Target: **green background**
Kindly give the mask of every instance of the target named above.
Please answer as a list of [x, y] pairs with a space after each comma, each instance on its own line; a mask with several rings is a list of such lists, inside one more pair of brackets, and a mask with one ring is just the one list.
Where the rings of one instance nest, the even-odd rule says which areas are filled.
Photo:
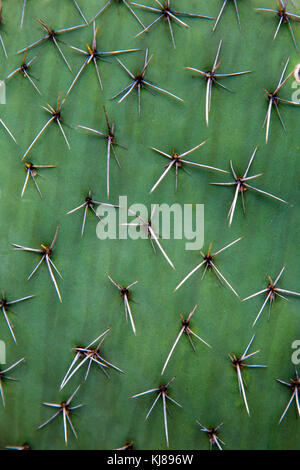
[[[155, 54], [146, 79], [184, 98], [184, 103], [177, 102], [164, 95], [142, 91], [142, 116], [138, 119], [135, 92], [119, 105], [108, 99], [129, 83], [126, 74], [113, 58], [99, 64], [105, 92], [100, 92], [94, 66], [87, 67], [64, 105], [62, 113], [71, 147], [69, 152], [56, 126], [49, 127], [30, 153], [30, 160], [37, 164], [56, 164], [57, 168], [43, 171], [44, 178], [38, 181], [45, 200], [40, 200], [31, 180], [22, 201], [20, 195], [25, 176], [21, 157], [48, 117], [39, 105], [55, 104], [60, 90], [64, 96], [73, 78], [53, 45], [48, 42], [29, 53], [38, 57], [31, 70], [43, 94], [39, 96], [20, 74], [7, 83], [7, 104], [0, 107], [1, 117], [20, 142], [17, 147], [1, 127], [0, 245], [1, 283], [9, 300], [36, 293], [36, 298], [15, 307], [17, 316], [11, 314], [19, 345], [14, 344], [4, 319], [0, 321], [1, 337], [7, 344], [7, 365], [26, 355], [26, 364], [19, 365], [12, 375], [21, 381], [4, 384], [7, 406], [0, 409], [0, 446], [30, 444], [33, 449], [65, 449], [61, 416], [39, 432], [37, 428], [53, 412], [42, 405], [43, 401], [60, 402], [71, 394], [83, 376], [79, 373], [61, 393], [57, 389], [73, 357], [72, 346], [88, 344], [110, 325], [112, 329], [103, 346], [104, 357], [124, 370], [125, 375], [112, 371], [110, 381], [94, 367], [75, 401], [86, 405], [71, 416], [79, 437], [78, 443], [69, 432], [69, 449], [114, 449], [133, 439], [135, 449], [166, 449], [161, 402], [145, 423], [145, 416], [155, 397], [150, 395], [131, 401], [129, 396], [157, 386], [176, 375], [170, 393], [184, 408], [169, 406], [170, 449], [208, 449], [208, 440], [195, 423], [195, 419], [208, 426], [225, 422], [220, 436], [230, 449], [300, 449], [299, 426], [294, 403], [280, 427], [278, 421], [291, 393], [273, 379], [280, 378], [287, 381], [293, 374], [291, 342], [299, 338], [300, 301], [276, 299], [269, 322], [265, 311], [255, 328], [256, 336], [252, 350], [262, 349], [254, 362], [267, 365], [268, 369], [250, 369], [245, 372], [251, 417], [247, 415], [227, 352], [242, 353], [253, 333], [252, 323], [263, 301], [263, 295], [242, 304], [210, 271], [201, 284], [199, 272], [174, 294], [175, 285], [201, 260], [198, 252], [185, 250], [185, 240], [164, 240], [163, 245], [176, 267], [174, 272], [159, 253], [155, 256], [148, 240], [98, 240], [95, 232], [97, 219], [89, 212], [84, 237], [80, 237], [83, 212], [67, 216], [66, 212], [80, 204], [91, 186], [96, 200], [106, 201], [106, 143], [78, 129], [78, 124], [105, 130], [103, 103], [116, 125], [116, 137], [128, 150], [117, 149], [123, 171], [111, 160], [111, 203], [118, 203], [118, 195], [128, 195], [128, 203], [205, 204], [205, 251], [211, 241], [215, 251], [241, 236], [245, 238], [217, 258], [217, 265], [242, 298], [264, 288], [267, 274], [275, 277], [285, 262], [287, 266], [280, 285], [284, 288], [299, 291], [300, 268], [296, 255], [300, 235], [298, 229], [299, 173], [299, 108], [283, 105], [281, 109], [288, 130], [284, 133], [276, 114], [272, 115], [269, 144], [265, 145], [262, 124], [267, 108], [265, 89], [275, 89], [286, 60], [290, 57], [289, 73], [300, 60], [286, 26], [282, 27], [275, 42], [273, 36], [278, 20], [274, 15], [255, 12], [254, 7], [276, 7], [276, 1], [239, 2], [242, 32], [238, 28], [233, 4], [228, 5], [215, 33], [211, 33], [213, 21], [189, 18], [190, 30], [173, 25], [177, 49], [173, 50], [166, 23], [159, 23], [147, 34], [136, 39], [140, 26], [124, 5], [112, 5], [98, 20], [98, 50], [137, 48], [144, 50], [121, 57], [134, 73], [143, 61], [145, 47]], [[174, 195], [174, 173], [170, 173], [151, 196], [149, 191], [167, 162], [150, 150], [151, 145], [169, 153], [174, 148], [180, 153], [208, 138], [207, 144], [190, 156], [190, 160], [227, 169], [232, 158], [237, 172], [244, 172], [255, 145], [260, 147], [250, 174], [264, 172], [256, 186], [289, 201], [285, 205], [252, 192], [246, 195], [247, 214], [244, 218], [239, 200], [231, 229], [227, 225], [226, 216], [233, 197], [232, 189], [209, 186], [211, 181], [231, 181], [229, 176], [191, 167], [192, 177], [180, 171], [178, 192]], [[15, 52], [40, 37], [41, 29], [34, 17], [40, 18], [55, 28], [71, 26], [82, 21], [71, 1], [51, 0], [28, 1], [22, 31], [18, 26], [22, 2], [3, 1], [3, 38], [7, 46], [8, 60], [1, 53], [0, 62], [2, 79], [19, 64], [23, 58]], [[222, 80], [235, 94], [214, 87], [209, 129], [204, 123], [205, 82], [184, 69], [185, 65], [205, 69], [211, 66], [221, 37], [223, 41], [221, 73], [249, 70], [255, 71], [247, 76]], [[11, 242], [34, 247], [51, 241], [58, 223], [60, 228], [53, 259], [65, 279], [59, 282], [63, 300], [60, 305], [44, 264], [28, 284], [25, 280], [39, 259], [34, 254], [11, 252]], [[161, 368], [180, 327], [179, 313], [187, 316], [197, 302], [198, 306], [191, 328], [213, 346], [212, 351], [199, 343], [195, 355], [186, 337], [181, 338], [162, 380], [160, 374]], [[125, 321], [121, 298], [106, 277], [106, 272], [123, 285], [139, 280], [132, 293], [132, 308], [137, 330], [136, 338]], [[216, 17], [223, 1], [174, 0], [174, 8]], [[89, 27], [63, 36], [64, 41], [82, 48], [91, 41], [93, 28]], [[105, 2], [101, 0], [79, 1], [89, 20]], [[84, 59], [66, 46], [61, 45], [75, 73]], [[145, 25], [154, 20], [154, 15], [135, 8]], [[281, 91], [281, 97], [292, 99], [292, 78]], [[294, 24], [295, 35], [300, 45], [300, 25]]]

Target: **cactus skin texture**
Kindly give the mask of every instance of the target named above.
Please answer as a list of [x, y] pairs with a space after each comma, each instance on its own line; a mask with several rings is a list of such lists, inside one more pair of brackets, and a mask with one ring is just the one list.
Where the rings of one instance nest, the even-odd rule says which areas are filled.
[[[277, 423], [291, 395], [274, 380], [294, 377], [291, 343], [299, 338], [300, 299], [291, 296], [288, 303], [279, 297], [273, 304], [270, 321], [266, 310], [253, 329], [252, 324], [264, 297], [242, 302], [221, 284], [211, 270], [200, 283], [200, 271], [174, 293], [175, 286], [202, 259], [197, 251], [185, 251], [185, 240], [165, 240], [161, 241], [177, 270], [173, 271], [158, 251], [156, 257], [148, 240], [99, 240], [96, 236], [97, 217], [88, 211], [83, 239], [80, 234], [83, 214], [80, 210], [69, 217], [64, 214], [84, 201], [90, 187], [95, 200], [117, 204], [119, 195], [128, 195], [128, 203], [205, 204], [205, 253], [211, 241], [215, 251], [241, 236], [243, 240], [215, 259], [218, 267], [242, 298], [267, 286], [267, 273], [273, 278], [286, 263], [281, 287], [299, 292], [300, 269], [299, 258], [300, 143], [299, 124], [300, 109], [296, 106], [280, 106], [286, 126], [285, 133], [273, 110], [268, 145], [262, 126], [268, 103], [263, 89], [274, 90], [288, 56], [290, 73], [299, 60], [287, 27], [283, 25], [274, 42], [277, 17], [256, 12], [255, 7], [276, 8], [275, 0], [238, 1], [242, 31], [238, 28], [234, 3], [229, 1], [215, 32], [211, 33], [214, 21], [185, 17], [190, 29], [173, 24], [177, 50], [173, 49], [167, 22], [160, 22], [147, 33], [135, 38], [141, 27], [125, 5], [115, 2], [97, 18], [99, 51], [138, 48], [142, 51], [118, 56], [135, 73], [141, 65], [147, 47], [154, 56], [147, 72], [147, 79], [184, 99], [184, 104], [163, 94], [142, 90], [141, 115], [138, 119], [136, 91], [120, 104], [110, 99], [130, 81], [114, 57], [98, 62], [105, 92], [101, 93], [93, 64], [88, 65], [62, 107], [62, 120], [71, 147], [69, 151], [55, 123], [49, 127], [34, 146], [26, 161], [57, 166], [37, 177], [43, 200], [30, 180], [22, 200], [20, 196], [26, 173], [21, 157], [49, 117], [40, 106], [55, 105], [60, 91], [63, 97], [85, 58], [63, 43], [59, 43], [72, 68], [70, 73], [53, 44], [46, 43], [28, 52], [28, 59], [39, 54], [30, 71], [42, 93], [41, 97], [20, 73], [6, 82], [6, 105], [0, 105], [0, 117], [19, 141], [17, 146], [0, 125], [1, 152], [0, 223], [1, 286], [9, 300], [36, 294], [35, 299], [19, 304], [11, 315], [19, 344], [15, 345], [3, 317], [0, 321], [0, 339], [6, 342], [7, 366], [26, 356], [26, 361], [13, 372], [19, 382], [4, 382], [6, 407], [0, 409], [0, 447], [29, 445], [34, 449], [65, 449], [62, 420], [57, 418], [42, 430], [36, 429], [52, 415], [42, 403], [66, 401], [85, 376], [80, 370], [60, 393], [58, 388], [74, 356], [73, 347], [84, 346], [111, 327], [102, 349], [103, 357], [123, 370], [124, 374], [111, 370], [109, 381], [95, 365], [73, 402], [86, 404], [71, 416], [79, 441], [69, 432], [68, 449], [117, 449], [134, 440], [134, 449], [166, 449], [162, 407], [160, 400], [146, 422], [145, 417], [153, 401], [152, 394], [133, 401], [129, 397], [175, 378], [169, 394], [184, 407], [180, 409], [168, 401], [170, 449], [209, 449], [209, 440], [196, 423], [196, 419], [209, 428], [224, 422], [219, 434], [228, 449], [300, 449], [299, 420], [294, 402], [281, 424]], [[35, 16], [56, 29], [77, 25], [83, 21], [71, 0], [28, 0], [22, 30], [19, 24], [22, 2], [3, 0], [1, 33], [7, 49], [8, 60], [0, 51], [1, 79], [21, 64], [23, 56], [14, 53], [42, 36]], [[210, 187], [209, 182], [226, 181], [227, 176], [194, 167], [191, 176], [179, 171], [178, 192], [174, 194], [174, 171], [170, 172], [152, 195], [148, 193], [167, 163], [149, 147], [181, 153], [207, 139], [207, 144], [192, 154], [190, 160], [228, 170], [230, 158], [238, 172], [243, 172], [255, 147], [259, 148], [250, 174], [263, 173], [257, 186], [287, 200], [287, 205], [247, 190], [245, 218], [239, 200], [230, 229], [226, 218], [233, 196], [232, 188]], [[223, 39], [221, 73], [254, 70], [241, 78], [228, 78], [225, 83], [234, 93], [214, 87], [208, 128], [205, 123], [205, 81], [184, 68], [191, 66], [205, 70], [210, 67], [220, 40]], [[51, 243], [57, 224], [60, 228], [52, 257], [64, 280], [55, 275], [64, 301], [60, 303], [44, 262], [29, 282], [25, 280], [39, 259], [35, 254], [11, 251], [11, 242], [33, 247]], [[241, 354], [255, 332], [254, 350], [260, 349], [259, 363], [269, 366], [265, 369], [244, 370], [251, 418], [247, 414], [228, 353]], [[122, 172], [111, 155], [109, 202], [106, 197], [106, 142], [77, 127], [81, 125], [106, 131], [103, 104], [115, 126], [116, 140], [129, 149], [117, 148]], [[197, 310], [190, 327], [213, 347], [209, 349], [196, 341], [196, 354], [184, 334], [162, 378], [159, 373], [181, 327], [180, 312], [185, 319], [197, 303]], [[199, 13], [216, 18], [223, 1], [174, 0], [174, 9]], [[123, 300], [106, 274], [124, 286], [138, 280], [130, 295], [137, 335], [125, 321]], [[61, 36], [64, 42], [83, 49], [91, 42], [91, 25]], [[88, 20], [106, 3], [101, 0], [77, 1]], [[155, 19], [149, 12], [133, 7], [145, 26]], [[290, 101], [293, 91], [291, 77], [280, 93]], [[300, 0], [288, 2], [290, 11], [300, 12]], [[300, 28], [293, 22], [295, 37], [300, 45]], [[144, 0], [151, 7], [155, 2]]]

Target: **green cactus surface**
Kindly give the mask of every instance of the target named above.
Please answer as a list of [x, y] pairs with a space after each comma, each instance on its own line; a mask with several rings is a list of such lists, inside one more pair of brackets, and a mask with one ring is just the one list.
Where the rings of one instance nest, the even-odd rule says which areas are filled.
[[[172, 43], [168, 23], [164, 19], [136, 38], [142, 27], [125, 3], [114, 1], [96, 18], [98, 52], [133, 49], [140, 50], [97, 59], [103, 87], [101, 92], [93, 60], [88, 63], [61, 107], [61, 122], [70, 147], [69, 151], [57, 122], [52, 121], [23, 160], [23, 155], [51, 115], [41, 107], [49, 104], [55, 109], [59, 95], [62, 101], [86, 57], [71, 46], [88, 51], [87, 44], [92, 48], [93, 26], [90, 21], [105, 4], [105, 0], [77, 0], [89, 24], [85, 24], [73, 0], [27, 0], [22, 29], [20, 23], [23, 0], [3, 0], [0, 32], [8, 57], [0, 46], [0, 80], [22, 64], [24, 53], [15, 53], [47, 34], [36, 17], [55, 30], [83, 24], [79, 29], [59, 35], [59, 46], [72, 70], [68, 68], [53, 41], [48, 40], [27, 51], [26, 62], [37, 56], [27, 72], [42, 94], [37, 92], [22, 71], [6, 81], [6, 104], [0, 104], [0, 117], [17, 141], [17, 145], [1, 125], [0, 248], [1, 287], [8, 301], [32, 295], [36, 297], [6, 308], [14, 329], [16, 344], [1, 313], [0, 338], [6, 344], [6, 367], [26, 357], [9, 375], [19, 381], [2, 380], [6, 406], [0, 405], [0, 447], [29, 445], [33, 450], [65, 449], [62, 415], [38, 431], [38, 427], [56, 412], [42, 402], [61, 403], [82, 383], [72, 405], [85, 404], [69, 415], [78, 435], [77, 441], [68, 427], [68, 449], [117, 449], [132, 441], [135, 449], [167, 449], [161, 399], [145, 421], [156, 393], [134, 399], [128, 398], [174, 379], [168, 393], [182, 408], [168, 400], [169, 449], [209, 449], [209, 439], [195, 421], [212, 428], [224, 422], [218, 435], [226, 444], [225, 449], [300, 449], [299, 420], [295, 399], [281, 423], [277, 424], [293, 392], [275, 380], [287, 381], [295, 376], [292, 343], [300, 337], [300, 297], [276, 298], [268, 320], [268, 304], [252, 329], [252, 324], [266, 298], [265, 293], [242, 303], [243, 299], [263, 289], [286, 266], [278, 284], [279, 288], [300, 292], [299, 244], [300, 108], [280, 101], [278, 107], [287, 130], [283, 129], [273, 105], [268, 142], [262, 125], [269, 105], [265, 90], [275, 90], [288, 58], [286, 78], [300, 61], [288, 25], [283, 22], [274, 41], [279, 18], [276, 13], [256, 11], [258, 7], [278, 10], [276, 0], [237, 1], [241, 25], [239, 29], [234, 2], [228, 1], [214, 33], [212, 29], [224, 1], [171, 0], [172, 9], [209, 16], [215, 20], [179, 16], [190, 28], [172, 21], [176, 50]], [[193, 204], [204, 204], [204, 252], [215, 252], [242, 236], [241, 240], [215, 258], [216, 266], [238, 293], [239, 298], [209, 269], [201, 282], [202, 267], [175, 292], [176, 285], [202, 260], [199, 250], [185, 250], [186, 239], [161, 239], [161, 244], [177, 269], [173, 270], [158, 249], [155, 255], [148, 239], [101, 240], [96, 236], [97, 216], [88, 209], [83, 238], [81, 234], [84, 209], [65, 215], [84, 201], [90, 189], [94, 200], [119, 205], [119, 196], [127, 196], [129, 204]], [[110, 327], [101, 349], [104, 359], [120, 368], [124, 373], [108, 368], [110, 380], [94, 362], [86, 381], [83, 365], [62, 390], [58, 389], [75, 355], [74, 347], [86, 346]], [[248, 175], [264, 174], [249, 184], [285, 200], [287, 204], [248, 189], [245, 195], [246, 215], [239, 196], [230, 228], [227, 217], [236, 187], [209, 185], [214, 182], [232, 182], [230, 159], [238, 175], [244, 174], [255, 147], [259, 147]], [[206, 144], [188, 156], [187, 160], [230, 171], [226, 174], [194, 166], [186, 167], [190, 175], [179, 168], [177, 193], [173, 167], [154, 192], [149, 193], [169, 161], [150, 148], [181, 154], [207, 140]], [[153, 55], [144, 79], [178, 96], [183, 102], [149, 87], [141, 89], [141, 113], [138, 117], [138, 96], [135, 89], [120, 103], [112, 97], [131, 82], [117, 58], [135, 75], [143, 67], [146, 49]], [[247, 71], [252, 73], [219, 79], [231, 92], [213, 84], [209, 127], [205, 121], [206, 81], [186, 66], [206, 71], [211, 69], [221, 39], [219, 74]], [[50, 245], [58, 225], [59, 230], [52, 257], [63, 279], [53, 270], [62, 298], [60, 302], [44, 261], [29, 281], [25, 281], [40, 259], [40, 254], [14, 251], [12, 243], [38, 249]], [[242, 354], [254, 333], [255, 337], [249, 353], [261, 350], [248, 363], [267, 365], [261, 369], [243, 369], [250, 418], [238, 388], [237, 374], [227, 354]], [[114, 127], [120, 170], [112, 152], [110, 162], [110, 193], [107, 199], [107, 140], [77, 126], [83, 126], [107, 133], [103, 104]], [[195, 338], [196, 353], [184, 334], [180, 339], [163, 375], [160, 371], [181, 328], [181, 313], [185, 319], [198, 304], [189, 327], [213, 347], [209, 348]], [[137, 335], [126, 321], [122, 297], [107, 275], [124, 287], [138, 280], [130, 291], [130, 303]], [[31, 177], [21, 198], [28, 162], [38, 165], [54, 165], [51, 169], [39, 169], [36, 179], [43, 197], [39, 195]], [[278, 94], [283, 99], [296, 101], [297, 83], [292, 75]], [[157, 19], [157, 14], [128, 3], [145, 27]], [[300, 15], [300, 0], [287, 1], [287, 11]], [[290, 18], [296, 41], [300, 44], [300, 25]], [[141, 0], [142, 4], [159, 9], [158, 1]]]

